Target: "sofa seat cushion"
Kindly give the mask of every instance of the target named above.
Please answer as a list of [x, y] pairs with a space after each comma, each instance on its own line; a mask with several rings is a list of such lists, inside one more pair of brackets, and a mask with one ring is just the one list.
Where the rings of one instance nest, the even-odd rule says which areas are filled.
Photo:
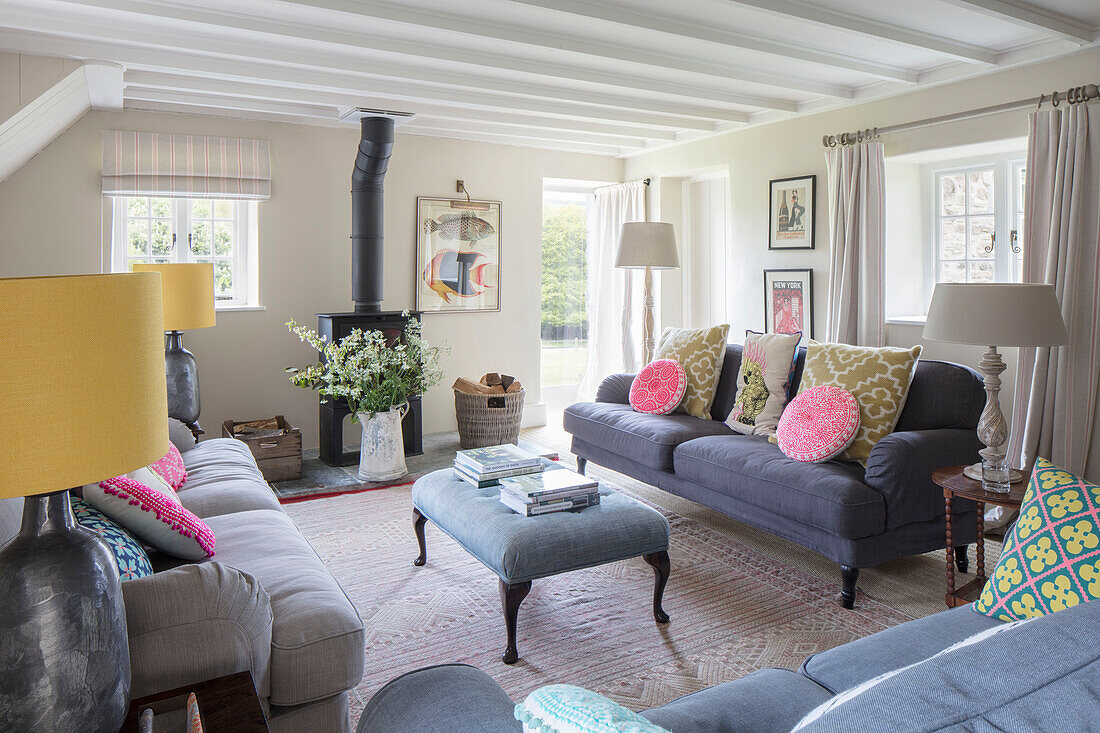
[[355, 607], [313, 549], [282, 511], [258, 510], [211, 517], [208, 522], [218, 538], [218, 560], [256, 578], [269, 597], [273, 617], [270, 671], [271, 705], [291, 706], [322, 699], [354, 687], [361, 679], [364, 669], [364, 627]]
[[856, 539], [880, 534], [885, 528], [885, 505], [881, 495], [862, 482], [863, 469], [857, 464], [848, 462], [805, 463], [789, 459], [764, 436], [740, 436], [735, 438], [716, 436], [695, 439], [679, 445], [674, 452], [674, 469], [677, 476], [807, 525], [814, 526], [846, 539]]
[[690, 731], [694, 733], [757, 733], [761, 731], [788, 731], [807, 713], [830, 698], [831, 693], [802, 675], [783, 669], [762, 669], [740, 679], [707, 688], [680, 698], [660, 707], [641, 713], [650, 721], [672, 731]]
[[629, 405], [613, 403], [577, 403], [566, 408], [563, 421], [565, 430], [580, 439], [620, 455], [627, 456], [639, 464], [658, 470], [671, 471], [673, 467], [673, 450], [677, 445], [696, 438], [715, 435], [732, 436], [737, 435], [721, 421], [702, 419], [683, 414], [653, 415], [635, 412]]
[[188, 477], [177, 493], [183, 506], [201, 518], [252, 510], [282, 510], [271, 488], [263, 478], [250, 451], [243, 442], [232, 439], [213, 439], [199, 443], [192, 449], [181, 454], [188, 473]]

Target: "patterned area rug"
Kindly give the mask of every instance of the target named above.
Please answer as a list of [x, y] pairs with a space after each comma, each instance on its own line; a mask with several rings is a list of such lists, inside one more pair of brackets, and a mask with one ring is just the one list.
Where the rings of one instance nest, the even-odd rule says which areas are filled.
[[427, 530], [428, 564], [420, 569], [411, 565], [417, 551], [410, 518], [409, 485], [288, 505], [286, 510], [350, 595], [366, 625], [366, 674], [352, 696], [353, 721], [371, 695], [394, 676], [426, 665], [462, 661], [488, 672], [516, 700], [543, 684], [566, 682], [596, 690], [637, 711], [657, 706], [688, 693], [734, 679], [766, 666], [796, 668], [806, 656], [906, 621], [910, 616], [860, 594], [855, 611], [840, 608], [837, 585], [739, 542], [727, 534], [647, 501], [670, 520], [672, 572], [663, 603], [672, 623], [658, 627], [651, 616], [652, 570], [640, 558], [536, 581], [520, 610], [518, 640], [520, 662], [510, 667], [500, 661], [505, 635], [496, 577], [430, 523]]

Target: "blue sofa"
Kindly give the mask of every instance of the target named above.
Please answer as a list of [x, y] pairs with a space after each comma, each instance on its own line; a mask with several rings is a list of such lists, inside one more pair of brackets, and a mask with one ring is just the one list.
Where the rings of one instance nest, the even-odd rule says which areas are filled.
[[[797, 670], [763, 669], [737, 680], [699, 691], [641, 714], [652, 722], [676, 733], [769, 733], [791, 730], [808, 712], [837, 694], [888, 672], [897, 672], [861, 695], [833, 709], [804, 729], [807, 733], [869, 731], [1085, 731], [1100, 730], [1100, 647], [1090, 642], [1100, 622], [1100, 602], [1086, 603], [1007, 629], [966, 647], [950, 650], [950, 646], [1003, 623], [974, 612], [969, 605], [919, 619], [812, 656]], [[358, 726], [359, 733], [516, 733], [523, 729], [513, 716], [513, 702], [488, 675], [465, 665], [443, 665], [413, 671], [386, 684], [366, 705]]]
[[[727, 349], [709, 420], [682, 414], [662, 416], [634, 412], [627, 400], [634, 374], [613, 375], [602, 381], [595, 402], [576, 403], [565, 410], [564, 429], [572, 435], [572, 449], [582, 473], [588, 460], [719, 511], [735, 519], [807, 547], [840, 564], [842, 573], [841, 601], [846, 608], [853, 606], [859, 570], [901, 557], [944, 548], [944, 498], [930, 478], [935, 468], [975, 462], [980, 446], [975, 429], [986, 399], [980, 375], [963, 365], [920, 359], [895, 431], [875, 444], [865, 467], [853, 462], [804, 463], [790, 460], [763, 436], [741, 436], [723, 423], [734, 405], [742, 346], [730, 344]], [[966, 546], [975, 539], [974, 505], [964, 499], [955, 503], [958, 570], [966, 572]], [[805, 349], [800, 349], [789, 391], [791, 398], [797, 391], [805, 361]]]

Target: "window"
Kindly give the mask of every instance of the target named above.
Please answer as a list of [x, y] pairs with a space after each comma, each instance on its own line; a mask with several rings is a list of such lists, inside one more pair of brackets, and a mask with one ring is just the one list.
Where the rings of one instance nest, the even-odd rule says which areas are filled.
[[1013, 282], [1020, 280], [1020, 256], [1022, 249], [1018, 235], [1022, 231], [1023, 209], [1023, 162], [1003, 159], [994, 162], [933, 171], [934, 211], [932, 231], [933, 281], [952, 283]]
[[215, 277], [215, 297], [219, 307], [256, 305], [254, 232], [257, 206], [255, 202], [230, 200], [127, 196], [113, 198], [112, 254], [113, 270], [128, 271], [134, 263], [213, 262]]
[[1024, 193], [1026, 182], [1026, 167], [1023, 161], [1018, 161], [1013, 164], [1012, 180], [1013, 184], [1013, 208], [1012, 229], [1010, 235], [1010, 247], [1012, 251], [1014, 278], [1017, 282], [1022, 280], [1022, 262], [1025, 230], [1024, 207]]
[[575, 390], [585, 371], [587, 360], [588, 321], [586, 313], [588, 210], [593, 195], [579, 190], [545, 190], [543, 197], [541, 355], [541, 375], [543, 388], [572, 387], [572, 391], [561, 399], [566, 403], [575, 397]]

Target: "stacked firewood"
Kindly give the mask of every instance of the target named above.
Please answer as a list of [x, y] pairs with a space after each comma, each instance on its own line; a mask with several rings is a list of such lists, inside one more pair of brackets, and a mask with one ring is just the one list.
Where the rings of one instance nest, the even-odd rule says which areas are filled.
[[477, 382], [461, 377], [457, 378], [453, 385], [453, 390], [468, 394], [478, 394], [495, 395], [518, 392], [522, 390], [522, 382], [509, 375], [494, 373], [487, 373]]

